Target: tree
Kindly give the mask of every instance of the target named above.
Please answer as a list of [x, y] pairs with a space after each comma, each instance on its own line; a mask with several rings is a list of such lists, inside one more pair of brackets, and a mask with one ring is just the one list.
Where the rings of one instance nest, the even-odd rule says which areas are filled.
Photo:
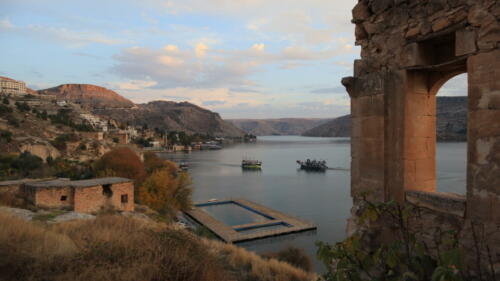
[[177, 211], [189, 209], [192, 204], [192, 200], [191, 198], [192, 192], [190, 176], [186, 173], [179, 173], [169, 171], [169, 167], [163, 169], [155, 170], [146, 180], [139, 190], [139, 196], [140, 202], [163, 214], [172, 214]]
[[169, 165], [166, 160], [164, 160], [157, 156], [157, 154], [152, 152], [146, 152], [144, 155], [144, 164], [147, 172], [150, 174], [154, 171], [160, 169], [168, 167]]
[[2, 100], [3, 104], [8, 105], [10, 104], [9, 100], [5, 95]]
[[105, 154], [95, 163], [94, 168], [97, 174], [101, 176], [115, 176], [134, 179], [137, 187], [145, 180], [147, 174], [145, 169], [144, 164], [136, 153], [129, 148], [125, 147], [120, 147], [122, 148], [117, 148]]

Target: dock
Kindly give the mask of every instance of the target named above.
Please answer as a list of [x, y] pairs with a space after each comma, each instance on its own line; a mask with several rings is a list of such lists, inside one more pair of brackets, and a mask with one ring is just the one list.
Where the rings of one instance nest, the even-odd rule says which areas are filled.
[[[185, 214], [198, 223], [206, 227], [220, 239], [228, 243], [236, 243], [299, 232], [314, 230], [317, 228], [314, 224], [285, 214], [269, 208], [247, 200], [241, 199], [231, 199], [229, 200], [216, 201], [196, 204], [191, 210], [185, 212]], [[251, 212], [258, 216], [263, 217], [264, 221], [230, 226], [214, 217], [210, 214], [202, 209], [204, 207], [225, 204], [233, 204], [237, 207], [242, 208]]]

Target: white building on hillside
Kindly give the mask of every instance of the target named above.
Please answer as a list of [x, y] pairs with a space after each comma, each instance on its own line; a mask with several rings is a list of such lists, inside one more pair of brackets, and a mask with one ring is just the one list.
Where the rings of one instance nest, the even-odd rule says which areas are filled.
[[26, 86], [25, 82], [21, 81], [17, 81], [9, 78], [4, 77], [0, 77], [0, 93], [9, 94], [19, 95], [23, 95], [26, 94]]

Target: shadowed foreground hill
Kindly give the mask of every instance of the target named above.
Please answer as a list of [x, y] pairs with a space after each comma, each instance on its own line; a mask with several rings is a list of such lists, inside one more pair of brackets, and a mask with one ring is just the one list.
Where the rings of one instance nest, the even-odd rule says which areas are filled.
[[[436, 105], [437, 121], [437, 139], [445, 141], [466, 141], [467, 125], [467, 97], [437, 97]], [[351, 115], [346, 115], [334, 119], [317, 127], [311, 129], [303, 133], [304, 136], [323, 137], [350, 137], [351, 133]]]
[[135, 218], [116, 215], [102, 215], [93, 220], [84, 220], [53, 224], [27, 222], [0, 212], [0, 280], [91, 280], [95, 281], [114, 280], [139, 280], [200, 281], [262, 280], [295, 281], [315, 280], [314, 274], [309, 274], [288, 264], [274, 259], [268, 260], [244, 249], [235, 246], [200, 238], [184, 230], [177, 230], [167, 225], [154, 222], [148, 219]]

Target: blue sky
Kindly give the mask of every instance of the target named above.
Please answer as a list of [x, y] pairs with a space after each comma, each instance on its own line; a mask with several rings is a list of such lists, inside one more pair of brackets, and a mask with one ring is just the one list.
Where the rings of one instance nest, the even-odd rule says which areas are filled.
[[[354, 45], [354, 26], [350, 23], [351, 9], [357, 1], [353, 0], [130, 0], [89, 0], [83, 1], [53, 0], [1, 0], [0, 5], [0, 75], [26, 81], [32, 88], [41, 89], [65, 83], [84, 83], [100, 85], [109, 88], [138, 103], [154, 100], [188, 101], [218, 112], [225, 118], [329, 117], [334, 117], [349, 113], [349, 98], [340, 84], [341, 77], [352, 75], [352, 61], [359, 57], [359, 48]], [[460, 93], [464, 78], [452, 83], [452, 88]]]

